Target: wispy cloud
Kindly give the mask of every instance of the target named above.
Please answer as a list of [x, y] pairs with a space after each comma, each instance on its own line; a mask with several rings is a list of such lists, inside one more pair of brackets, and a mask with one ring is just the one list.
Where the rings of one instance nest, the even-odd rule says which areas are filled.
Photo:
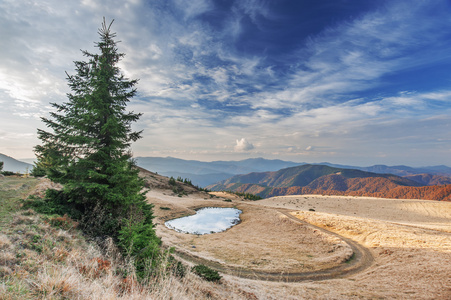
[[[126, 55], [120, 66], [128, 78], [139, 78], [138, 97], [130, 103], [129, 109], [145, 113], [136, 127], [144, 130], [144, 138], [132, 146], [137, 155], [178, 153], [183, 156], [197, 158], [241, 155], [234, 150], [255, 147], [251, 153], [264, 156], [308, 158], [312, 160], [354, 159], [380, 155], [387, 157], [381, 145], [395, 144], [399, 147], [394, 152], [406, 151], [408, 145], [422, 143], [421, 149], [436, 147], [451, 148], [448, 142], [436, 142], [448, 139], [451, 93], [445, 82], [450, 78], [444, 70], [433, 72], [434, 68], [451, 65], [451, 41], [446, 30], [451, 24], [448, 1], [409, 1], [399, 0], [373, 4], [359, 3], [364, 8], [333, 18], [319, 27], [318, 23], [330, 18], [327, 14], [315, 19], [315, 30], [307, 31], [312, 23], [290, 14], [293, 30], [284, 23], [290, 13], [278, 6], [279, 2], [250, 0], [224, 2], [211, 0], [185, 1], [176, 0], [164, 1], [123, 0], [66, 2], [51, 0], [38, 3], [31, 1], [25, 5], [16, 1], [0, 1], [0, 34], [2, 38], [0, 73], [0, 116], [12, 124], [27, 124], [29, 132], [34, 133], [39, 125], [38, 116], [48, 114], [50, 102], [63, 102], [68, 91], [64, 70], [73, 73], [73, 61], [83, 59], [79, 49], [95, 51], [96, 31], [105, 15], [107, 20], [116, 19], [112, 29], [118, 33], [119, 50]], [[37, 139], [34, 135], [27, 137], [30, 146], [22, 151], [30, 156]], [[441, 80], [428, 80], [427, 75], [435, 76]], [[298, 1], [285, 3], [300, 6]], [[331, 0], [330, 5], [340, 5]]]

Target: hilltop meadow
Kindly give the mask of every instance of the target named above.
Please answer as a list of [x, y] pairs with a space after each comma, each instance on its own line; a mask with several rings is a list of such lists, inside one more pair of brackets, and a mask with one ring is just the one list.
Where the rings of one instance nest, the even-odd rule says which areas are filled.
[[[0, 179], [1, 206], [0, 263], [0, 299], [239, 299], [373, 299], [380, 298], [403, 299], [449, 299], [451, 292], [451, 274], [448, 267], [451, 262], [451, 203], [435, 201], [387, 199], [344, 196], [299, 195], [269, 198], [257, 201], [246, 200], [235, 194], [220, 192], [206, 193], [182, 182], [172, 182], [167, 178], [141, 169], [141, 175], [149, 189], [146, 200], [154, 205], [156, 232], [163, 242], [163, 247], [175, 247], [174, 254], [187, 267], [183, 277], [162, 268], [156, 274], [141, 281], [133, 274], [133, 263], [126, 257], [122, 256], [110, 238], [101, 243], [88, 239], [77, 227], [77, 223], [67, 216], [43, 215], [23, 206], [23, 199], [29, 195], [42, 196], [45, 189], [56, 186], [46, 179], [7, 177]], [[212, 206], [221, 207], [236, 207], [242, 210], [241, 223], [224, 232], [206, 235], [196, 235], [179, 233], [164, 226], [166, 220], [195, 213], [195, 209]], [[202, 264], [219, 271], [220, 281], [207, 281], [193, 272], [190, 267]]]

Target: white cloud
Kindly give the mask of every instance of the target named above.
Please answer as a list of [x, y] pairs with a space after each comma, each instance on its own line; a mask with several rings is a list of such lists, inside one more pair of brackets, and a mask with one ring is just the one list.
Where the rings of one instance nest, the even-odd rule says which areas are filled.
[[240, 140], [236, 140], [236, 144], [234, 148], [235, 151], [238, 152], [242, 152], [249, 151], [253, 149], [254, 149], [254, 145], [246, 140], [245, 138], [241, 138]]
[[[144, 138], [134, 146], [141, 153], [174, 153], [186, 155], [198, 153], [241, 155], [256, 148], [263, 154], [285, 155], [290, 152], [294, 155], [345, 155], [346, 150], [377, 155], [370, 147], [380, 148], [385, 135], [398, 142], [410, 130], [425, 134], [433, 140], [449, 137], [451, 92], [445, 88], [437, 91], [362, 95], [358, 93], [390, 83], [383, 78], [400, 70], [405, 71], [444, 57], [439, 52], [448, 49], [445, 28], [449, 27], [449, 18], [423, 17], [437, 7], [429, 2], [394, 1], [379, 9], [343, 23], [336, 24], [317, 35], [313, 35], [290, 54], [277, 58], [280, 65], [269, 63], [268, 56], [240, 52], [234, 43], [246, 29], [244, 19], [259, 27], [265, 21], [277, 18], [269, 8], [271, 2], [251, 0], [236, 1], [229, 15], [214, 27], [202, 21], [202, 15], [215, 9], [216, 2], [206, 0], [192, 1], [159, 1], [155, 2], [132, 0], [67, 2], [48, 0], [39, 4], [35, 1], [0, 1], [0, 33], [4, 47], [0, 47], [0, 87], [1, 119], [10, 133], [7, 141], [13, 143], [14, 133], [36, 132], [36, 127], [43, 127], [35, 117], [48, 113], [48, 102], [65, 102], [67, 89], [64, 71], [74, 74], [73, 60], [84, 60], [79, 49], [95, 52], [93, 44], [98, 38], [96, 31], [105, 15], [107, 20], [116, 19], [112, 29], [118, 32], [119, 50], [127, 55], [119, 66], [130, 79], [139, 78], [138, 97], [132, 100], [128, 109], [145, 114], [135, 126], [144, 129]], [[237, 133], [252, 139], [253, 144], [243, 138], [231, 144]], [[424, 143], [419, 134], [409, 139], [409, 143]], [[420, 117], [431, 118], [431, 122], [419, 122]], [[418, 128], [419, 124], [427, 124], [428, 129]], [[15, 124], [22, 124], [20, 132]], [[440, 120], [435, 119], [436, 114], [442, 116]]]

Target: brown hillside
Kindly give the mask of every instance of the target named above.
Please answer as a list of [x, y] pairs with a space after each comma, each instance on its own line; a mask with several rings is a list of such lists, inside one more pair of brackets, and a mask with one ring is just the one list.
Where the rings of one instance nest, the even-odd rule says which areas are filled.
[[306, 187], [273, 188], [266, 196], [270, 197], [286, 195], [313, 194], [325, 195], [358, 196], [376, 197], [383, 198], [406, 199], [437, 200], [440, 201], [451, 201], [451, 185], [445, 185], [441, 186], [408, 187], [400, 186], [384, 192], [370, 192], [362, 190], [354, 191], [325, 190], [319, 189], [313, 189]]
[[416, 199], [450, 201], [451, 185], [426, 185], [430, 183], [437, 183], [448, 182], [447, 177], [424, 174], [413, 176], [409, 178], [388, 174], [380, 174], [350, 169], [341, 169], [318, 165], [303, 165], [296, 167], [283, 169], [276, 172], [254, 173], [234, 176], [225, 181], [207, 187], [214, 191], [228, 191], [255, 194], [264, 198], [277, 196], [307, 194], [342, 195], [378, 197], [385, 198]]
[[314, 190], [318, 189], [328, 191], [344, 191], [349, 192], [353, 191], [373, 193], [376, 192], [386, 192], [399, 186], [399, 185], [388, 179], [383, 177], [354, 178], [347, 178], [341, 175], [337, 174], [333, 174], [329, 175], [326, 175], [319, 178], [310, 183], [307, 187]]
[[406, 178], [420, 183], [423, 185], [444, 185], [451, 184], [451, 178], [449, 177], [439, 175], [425, 174], [417, 174], [413, 175], [403, 176]]
[[234, 191], [241, 193], [250, 193], [256, 195], [261, 193], [265, 191], [268, 188], [259, 185], [251, 184], [244, 184], [240, 186]]
[[[251, 184], [244, 184], [232, 190], [240, 192], [256, 194], [267, 198], [271, 197], [289, 195], [313, 194], [324, 195], [355, 196], [377, 197], [382, 198], [407, 199], [435, 200], [442, 201], [451, 201], [451, 185], [414, 187], [402, 186], [396, 186], [389, 189], [389, 185], [381, 186], [382, 179], [378, 178], [372, 178], [376, 181], [372, 181], [368, 179], [353, 179], [347, 180], [349, 185], [349, 189], [344, 191], [340, 190], [326, 189], [294, 186], [290, 187], [269, 188]], [[332, 184], [339, 187], [336, 182]], [[372, 188], [372, 182], [376, 184]], [[378, 188], [384, 191], [377, 191]]]
[[397, 188], [399, 185], [388, 179], [380, 177], [376, 177], [374, 178], [356, 178], [348, 179], [348, 192], [352, 191], [369, 193], [380, 192], [384, 193], [394, 188]]
[[447, 201], [451, 201], [451, 185], [443, 185], [441, 186], [434, 186], [412, 187], [398, 187], [389, 191], [385, 193], [374, 193], [375, 198], [376, 197], [394, 198], [401, 199], [417, 199], [432, 200]]
[[319, 178], [318, 178], [306, 186], [312, 189], [332, 190], [341, 191], [346, 191], [348, 188], [348, 180], [344, 176], [337, 174], [333, 174], [329, 175], [326, 175]]
[[184, 183], [177, 180], [174, 184], [171, 184], [169, 178], [147, 170], [142, 168], [138, 167], [139, 171], [139, 176], [144, 179], [144, 183], [146, 188], [155, 189], [161, 189], [172, 190], [176, 194], [190, 194], [199, 192], [198, 188], [195, 187], [189, 184]]

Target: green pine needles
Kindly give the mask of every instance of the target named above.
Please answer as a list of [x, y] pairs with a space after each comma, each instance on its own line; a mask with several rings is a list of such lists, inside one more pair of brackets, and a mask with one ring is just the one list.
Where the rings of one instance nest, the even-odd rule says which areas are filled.
[[[115, 40], [116, 34], [111, 31], [112, 21], [108, 26], [104, 20], [99, 31], [100, 41], [95, 44], [100, 53], [94, 54], [82, 51], [87, 60], [75, 62], [76, 75], [66, 74], [71, 93], [67, 94], [68, 101], [62, 104], [52, 103], [55, 111], [50, 113], [50, 118], [41, 118], [47, 127], [52, 130], [48, 131], [38, 129], [38, 136], [43, 144], [35, 147], [35, 151], [38, 158], [37, 166], [43, 169], [51, 180], [64, 186], [63, 190], [48, 192], [49, 198], [70, 208], [84, 230], [94, 236], [112, 236], [124, 246], [131, 247], [142, 247], [145, 243], [141, 239], [148, 239], [150, 245], [160, 245], [160, 241], [154, 231], [152, 206], [146, 202], [143, 180], [139, 177], [130, 150], [130, 144], [141, 137], [141, 131], [133, 131], [130, 125], [138, 120], [141, 114], [126, 111], [126, 105], [136, 94], [137, 80], [130, 80], [124, 77], [117, 65], [124, 55], [118, 52], [117, 44]], [[139, 249], [124, 249], [129, 253], [141, 253]]]

